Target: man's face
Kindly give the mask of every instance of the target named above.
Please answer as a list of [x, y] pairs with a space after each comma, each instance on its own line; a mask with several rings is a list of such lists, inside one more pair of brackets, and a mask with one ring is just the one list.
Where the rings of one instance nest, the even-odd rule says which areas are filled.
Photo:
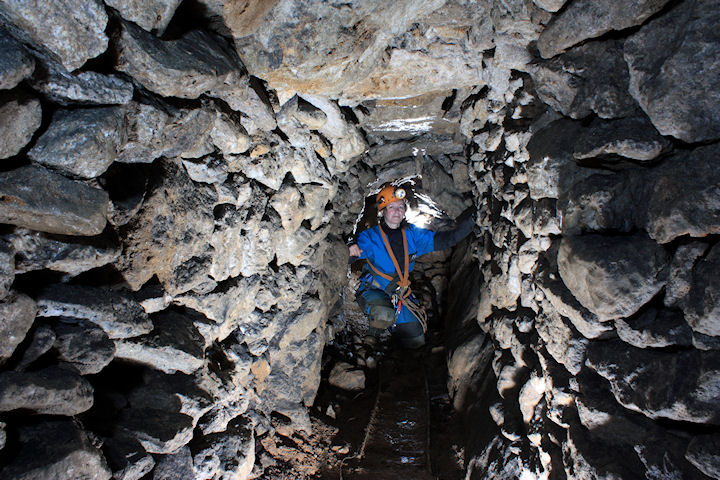
[[390, 226], [397, 225], [403, 220], [405, 213], [406, 209], [404, 201], [395, 201], [387, 206], [384, 210], [383, 215], [386, 221]]

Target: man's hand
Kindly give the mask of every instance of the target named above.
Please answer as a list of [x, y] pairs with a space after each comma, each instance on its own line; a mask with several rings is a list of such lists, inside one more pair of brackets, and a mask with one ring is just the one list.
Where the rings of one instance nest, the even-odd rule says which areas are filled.
[[349, 253], [351, 257], [357, 257], [361, 256], [362, 252], [362, 251], [357, 244], [354, 244], [349, 246]]

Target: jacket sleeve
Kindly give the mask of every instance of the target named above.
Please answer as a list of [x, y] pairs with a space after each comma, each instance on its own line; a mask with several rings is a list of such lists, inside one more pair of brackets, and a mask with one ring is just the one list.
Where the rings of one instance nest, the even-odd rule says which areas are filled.
[[408, 229], [413, 236], [414, 245], [416, 251], [410, 253], [414, 253], [418, 256], [434, 251], [434, 240], [436, 233], [430, 230], [421, 228], [411, 224]]
[[458, 217], [458, 224], [454, 229], [437, 233], [434, 238], [434, 250], [437, 251], [452, 247], [469, 235], [473, 230], [475, 223], [472, 213], [472, 211], [467, 210]]

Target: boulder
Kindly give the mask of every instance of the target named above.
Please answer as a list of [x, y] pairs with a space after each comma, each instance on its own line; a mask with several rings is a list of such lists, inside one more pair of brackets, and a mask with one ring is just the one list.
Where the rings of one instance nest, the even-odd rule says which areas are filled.
[[613, 395], [625, 408], [639, 412], [652, 419], [663, 418], [685, 422], [719, 424], [720, 406], [716, 400], [720, 383], [720, 353], [714, 351], [708, 352], [689, 350], [670, 353], [632, 347], [619, 340], [604, 342], [592, 342], [587, 351], [587, 365], [610, 382]]
[[661, 10], [669, 0], [630, 0], [619, 3], [612, 0], [575, 0], [569, 6], [556, 16], [539, 37], [537, 44], [540, 53], [543, 58], [550, 58], [587, 39], [599, 37], [613, 30], [622, 30], [641, 24], [654, 14]]
[[99, 327], [91, 325], [59, 323], [55, 328], [56, 339], [54, 345], [58, 354], [58, 358], [73, 365], [82, 375], [95, 374], [99, 372], [113, 360], [115, 352], [115, 344], [109, 338], [106, 332]]
[[130, 339], [116, 339], [116, 357], [147, 365], [167, 373], [173, 373], [177, 371], [190, 374], [202, 367], [204, 363], [204, 353], [205, 341], [196, 328], [192, 317], [171, 310], [167, 310], [153, 316], [154, 329], [150, 333]]
[[28, 342], [24, 349], [15, 369], [15, 371], [21, 372], [26, 370], [37, 360], [53, 348], [56, 338], [55, 333], [51, 327], [45, 324], [39, 323], [32, 331]]
[[690, 463], [691, 463], [707, 476], [716, 479], [720, 479], [720, 435], [716, 434], [698, 435], [693, 438], [688, 446], [685, 456]]
[[0, 470], [0, 476], [10, 479], [51, 478], [65, 478], [107, 480], [111, 479], [111, 473], [101, 452], [94, 446], [86, 434], [74, 420], [47, 419], [41, 422], [15, 428], [17, 439], [17, 452], [9, 463]]
[[[716, 28], [720, 17], [720, 5], [713, 0], [700, 0], [678, 5], [652, 20], [627, 39], [624, 48], [624, 56], [630, 71], [630, 92], [662, 135], [670, 135], [685, 142], [705, 142], [720, 139], [720, 98], [716, 95], [707, 95], [714, 89], [714, 80], [720, 76], [720, 34]], [[649, 3], [667, 3], [658, 1]]]
[[120, 107], [101, 107], [75, 110], [60, 110], [55, 113], [49, 128], [38, 140], [28, 154], [36, 162], [79, 178], [94, 178], [104, 173], [117, 156], [121, 146], [124, 142], [124, 110]]
[[648, 302], [662, 289], [666, 282], [668, 258], [663, 248], [643, 234], [621, 237], [613, 237], [593, 234], [576, 237], [564, 237], [559, 248], [557, 260], [559, 273], [564, 283], [582, 305], [596, 315], [602, 321], [630, 316]]
[[665, 295], [663, 301], [666, 307], [674, 307], [682, 305], [691, 289], [692, 281], [692, 273], [694, 266], [700, 257], [703, 256], [708, 249], [708, 244], [699, 241], [696, 241], [685, 244], [679, 245], [674, 254], [670, 263]]
[[113, 478], [117, 480], [139, 480], [151, 471], [155, 465], [152, 455], [148, 454], [136, 438], [126, 432], [114, 432], [112, 437], [105, 438], [103, 442], [102, 450], [109, 466], [113, 474]]
[[0, 222], [7, 223], [45, 232], [69, 235], [97, 235], [105, 228], [109, 200], [106, 192], [69, 179], [41, 167], [33, 166], [26, 166], [0, 174]]
[[188, 446], [184, 446], [174, 452], [163, 455], [156, 455], [156, 465], [152, 473], [152, 480], [183, 480], [191, 478], [195, 478], [195, 471], [193, 465], [192, 454]]
[[564, 54], [552, 59], [539, 62], [528, 69], [535, 83], [537, 92], [541, 100], [555, 110], [575, 119], [581, 119], [595, 113], [601, 118], [608, 119], [625, 117], [633, 113], [637, 108], [637, 104], [627, 91], [630, 79], [627, 67], [622, 58], [622, 43], [616, 40], [590, 42], [574, 48]]
[[555, 311], [544, 309], [538, 318], [536, 325], [536, 329], [540, 337], [544, 342], [544, 347], [548, 352], [557, 362], [561, 364], [573, 375], [577, 375], [583, 366], [585, 358], [585, 351], [589, 341], [581, 335], [570, 323]]
[[8, 28], [18, 37], [36, 46], [62, 64], [69, 72], [78, 69], [89, 59], [97, 56], [105, 51], [108, 45], [108, 39], [105, 33], [108, 17], [103, 4], [98, 0], [87, 1], [82, 0], [58, 1], [49, 1], [38, 4], [31, 4], [21, 0], [9, 0], [0, 5], [0, 13]]
[[189, 442], [193, 435], [193, 421], [190, 416], [176, 412], [153, 408], [131, 408], [123, 410], [118, 421], [118, 426], [131, 433], [140, 443], [147, 452], [155, 454], [167, 454], [175, 452]]
[[193, 462], [194, 468], [198, 475], [207, 478], [217, 477], [238, 478], [248, 478], [253, 469], [255, 461], [255, 438], [252, 423], [247, 419], [241, 417], [233, 420], [225, 431], [204, 436], [201, 441], [193, 442], [191, 449], [193, 453]]
[[213, 189], [196, 184], [192, 181], [178, 160], [163, 160], [159, 166], [161, 180], [147, 195], [145, 202], [133, 222], [126, 226], [123, 253], [116, 263], [118, 269], [133, 290], [137, 290], [155, 275], [169, 294], [174, 295], [188, 291], [205, 282], [211, 262], [212, 249], [205, 240], [212, 234], [214, 226], [213, 209], [216, 197]]
[[93, 388], [88, 381], [72, 370], [55, 367], [48, 367], [41, 370], [30, 372], [19, 372], [7, 371], [0, 373], [0, 411], [8, 412], [22, 409], [26, 411], [38, 414], [73, 416], [86, 411], [93, 406]]
[[671, 146], [670, 141], [658, 133], [647, 117], [638, 115], [610, 121], [594, 119], [587, 128], [583, 129], [575, 144], [573, 157], [578, 160], [590, 159], [600, 157], [616, 156], [643, 162], [654, 160]]
[[618, 337], [625, 342], [638, 348], [661, 348], [671, 346], [687, 347], [692, 345], [693, 332], [683, 317], [681, 312], [663, 309], [663, 310], [649, 309], [635, 318], [614, 320]]
[[692, 282], [687, 296], [683, 303], [683, 309], [686, 321], [695, 332], [709, 336], [720, 337], [720, 280], [716, 274], [717, 269], [720, 265], [720, 246], [716, 245], [709, 252], [695, 267], [692, 272]]
[[160, 36], [168, 25], [182, 0], [133, 0], [129, 1], [109, 0], [106, 3], [117, 10], [123, 19], [133, 22], [149, 32], [153, 32]]
[[120, 246], [117, 239], [113, 234], [94, 237], [90, 239], [80, 237], [55, 235], [18, 228], [10, 235], [6, 237], [16, 251], [23, 253], [15, 259], [15, 273], [24, 273], [45, 269], [66, 273], [71, 277], [112, 262], [120, 255]]
[[42, 109], [38, 99], [21, 90], [15, 90], [8, 92], [0, 92], [0, 117], [14, 120], [3, 122], [0, 126], [0, 159], [8, 158], [18, 154], [31, 140], [35, 132], [40, 126], [42, 118]]
[[36, 317], [37, 309], [35, 302], [25, 294], [11, 291], [0, 303], [0, 318], [2, 318], [2, 322], [0, 322], [0, 365], [10, 358], [17, 347], [24, 340], [27, 333], [30, 329]]
[[35, 60], [28, 53], [20, 43], [18, 42], [3, 29], [0, 29], [0, 90], [12, 89], [23, 80], [31, 75], [35, 67]]
[[103, 105], [126, 104], [132, 100], [134, 88], [131, 82], [117, 75], [111, 74], [104, 74], [92, 71], [70, 73], [60, 66], [51, 62], [43, 63], [43, 68], [38, 68], [32, 77], [30, 82], [34, 90], [39, 92], [49, 99], [61, 105]]
[[16, 267], [15, 259], [16, 251], [12, 244], [4, 239], [0, 239], [0, 301], [7, 297], [10, 292], [13, 283], [15, 279]]

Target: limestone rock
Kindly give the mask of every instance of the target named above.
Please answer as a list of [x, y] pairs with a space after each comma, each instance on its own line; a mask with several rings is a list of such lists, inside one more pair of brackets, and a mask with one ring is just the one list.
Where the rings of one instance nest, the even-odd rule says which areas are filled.
[[543, 58], [550, 58], [589, 38], [595, 38], [613, 30], [621, 30], [641, 24], [651, 16], [661, 10], [668, 0], [631, 0], [620, 3], [609, 0], [594, 1], [590, 0], [576, 0], [560, 14], [554, 18], [550, 25], [542, 32], [538, 40], [538, 48]]
[[56, 338], [55, 332], [47, 325], [43, 324], [38, 324], [32, 331], [30, 337], [29, 342], [24, 350], [15, 370], [19, 372], [27, 370], [29, 366], [52, 348], [53, 348]]
[[21, 409], [40, 414], [73, 416], [81, 413], [91, 408], [93, 404], [93, 389], [89, 382], [73, 371], [55, 367], [48, 367], [41, 370], [30, 372], [18, 372], [8, 371], [0, 373], [0, 411], [6, 412]]
[[589, 42], [574, 48], [562, 55], [552, 59], [540, 62], [535, 66], [529, 68], [529, 72], [536, 83], [537, 92], [542, 101], [563, 114], [575, 119], [585, 118], [594, 112], [601, 118], [610, 119], [628, 116], [637, 108], [637, 104], [627, 91], [630, 79], [627, 66], [622, 59], [622, 44], [618, 41], [609, 40]]
[[226, 115], [217, 112], [214, 125], [210, 135], [213, 144], [225, 154], [238, 154], [245, 153], [250, 147], [251, 143], [251, 139], [241, 124], [235, 121]]
[[28, 166], [0, 174], [0, 194], [2, 198], [0, 205], [0, 221], [41, 231], [69, 235], [97, 235], [105, 228], [108, 205], [108, 197], [105, 192], [71, 180], [40, 167]]
[[52, 168], [58, 169], [71, 175], [82, 178], [94, 178], [104, 173], [116, 157], [123, 143], [124, 125], [124, 110], [119, 107], [103, 107], [99, 108], [70, 110], [61, 110], [55, 113], [50, 127], [38, 140], [36, 144], [27, 154], [37, 162]]
[[4, 363], [7, 359], [11, 357], [18, 345], [24, 340], [27, 333], [31, 327], [35, 318], [37, 310], [35, 302], [25, 294], [12, 292], [0, 303], [0, 316], [3, 320], [0, 324], [0, 364]]
[[[70, 2], [48, 1], [41, 4], [29, 4], [21, 0], [12, 0], [3, 3], [0, 7], [0, 14], [10, 26], [21, 30], [21, 38], [44, 49], [56, 60], [63, 64], [69, 72], [80, 67], [89, 59], [97, 56], [106, 50], [109, 41], [104, 32], [108, 19], [103, 3], [97, 0], [86, 2], [82, 0], [74, 0]], [[12, 33], [17, 33], [14, 28]]]
[[692, 271], [695, 264], [702, 255], [709, 249], [706, 243], [695, 241], [687, 244], [679, 245], [672, 258], [669, 268], [668, 280], [665, 295], [663, 302], [667, 307], [673, 307], [682, 305], [691, 289], [692, 279]]
[[338, 362], [333, 368], [330, 374], [329, 381], [330, 385], [346, 390], [361, 390], [365, 388], [365, 375], [363, 371], [345, 362]]
[[683, 309], [686, 321], [694, 331], [708, 336], [720, 337], [720, 281], [715, 273], [720, 263], [720, 247], [716, 245], [709, 252], [694, 268], [692, 274], [692, 283], [687, 298], [683, 303]]
[[686, 322], [681, 313], [669, 310], [658, 310], [650, 309], [636, 318], [623, 320], [619, 319], [614, 322], [619, 338], [631, 345], [640, 348], [661, 348], [675, 345], [686, 347], [692, 345], [692, 331]]
[[717, 59], [720, 53], [720, 35], [716, 28], [720, 15], [720, 6], [712, 0], [702, 0], [671, 9], [659, 17], [651, 21], [625, 42], [624, 55], [630, 69], [630, 93], [637, 101], [660, 133], [664, 135], [671, 135], [686, 142], [697, 142], [720, 139], [720, 99], [715, 95], [706, 95], [714, 86], [713, 79], [720, 75], [720, 63]]
[[133, 22], [148, 31], [162, 35], [173, 16], [181, 0], [133, 0], [129, 1], [109, 0], [105, 3], [118, 10], [121, 16], [126, 20]]
[[215, 476], [225, 476], [229, 478], [247, 478], [252, 471], [255, 461], [255, 439], [252, 424], [246, 419], [241, 417], [232, 421], [228, 428], [223, 432], [207, 435], [197, 444], [192, 446], [194, 467], [198, 475], [208, 478]]
[[75, 366], [82, 375], [95, 374], [101, 371], [114, 358], [115, 350], [115, 345], [109, 338], [106, 332], [100, 328], [92, 325], [72, 324], [65, 324], [61, 323], [55, 329], [56, 336], [55, 347], [57, 349], [59, 358]]
[[42, 118], [42, 110], [38, 99], [22, 91], [16, 90], [9, 92], [0, 92], [0, 117], [13, 120], [3, 122], [0, 126], [0, 159], [11, 157], [19, 153], [30, 141], [34, 133], [40, 126]]
[[132, 289], [137, 290], [155, 275], [169, 294], [174, 295], [185, 292], [203, 283], [207, 277], [206, 273], [211, 261], [211, 253], [205, 240], [212, 232], [214, 223], [213, 210], [215, 203], [215, 194], [213, 190], [194, 184], [179, 161], [163, 161], [160, 167], [163, 173], [161, 182], [153, 188], [134, 221], [128, 225], [124, 240], [124, 252], [117, 262], [118, 268]]
[[140, 305], [136, 302], [125, 292], [92, 287], [64, 284], [57, 284], [46, 287], [37, 295], [38, 309], [38, 315], [42, 317], [66, 317], [87, 320], [101, 327], [108, 335], [112, 339], [132, 337], [144, 334], [152, 330], [153, 325]]
[[35, 67], [35, 61], [17, 41], [7, 33], [4, 29], [0, 29], [0, 89], [4, 90], [13, 88], [24, 79], [31, 75]]
[[22, 273], [44, 269], [66, 273], [71, 276], [75, 276], [81, 273], [113, 262], [120, 254], [120, 247], [117, 239], [112, 235], [103, 235], [95, 237], [90, 240], [81, 237], [61, 236], [42, 233], [24, 229], [16, 229], [14, 233], [6, 237], [16, 251], [23, 252], [15, 258], [15, 272]]
[[5, 239], [0, 239], [0, 300], [5, 299], [8, 295], [15, 278], [16, 267], [15, 260], [16, 251], [10, 242], [5, 241]]
[[119, 480], [138, 480], [142, 478], [151, 471], [155, 464], [153, 457], [147, 453], [137, 439], [125, 432], [114, 432], [112, 437], [104, 439], [102, 450], [109, 466], [113, 473], [113, 478]]
[[176, 451], [165, 455], [157, 456], [156, 465], [152, 473], [152, 480], [181, 480], [189, 478], [195, 478], [195, 473], [192, 458], [192, 454], [188, 446], [184, 446]]
[[182, 162], [185, 169], [192, 180], [199, 183], [214, 184], [219, 185], [224, 183], [228, 176], [227, 167], [224, 161], [220, 159], [209, 156], [198, 160], [183, 160]]
[[180, 413], [160, 409], [148, 408], [131, 408], [123, 411], [119, 420], [119, 425], [134, 435], [147, 452], [155, 454], [168, 454], [176, 451], [188, 443], [192, 438], [193, 422], [190, 416]]
[[[716, 352], [701, 352], [694, 350], [669, 353], [634, 348], [619, 341], [612, 341], [604, 343], [592, 343], [587, 350], [588, 365], [611, 383], [612, 391], [617, 400], [626, 408], [642, 413], [651, 418], [666, 418], [679, 421], [717, 424], [720, 406], [717, 402], [717, 386], [720, 381], [720, 355]], [[673, 384], [671, 390], [666, 387]]]
[[152, 332], [142, 336], [130, 339], [116, 340], [116, 357], [148, 365], [167, 373], [173, 373], [178, 371], [190, 374], [203, 366], [205, 341], [193, 323], [193, 318], [178, 312], [167, 310], [154, 316], [153, 321], [155, 327]]
[[77, 73], [69, 73], [61, 67], [49, 62], [43, 68], [36, 71], [31, 80], [31, 86], [49, 99], [62, 105], [102, 105], [125, 104], [131, 101], [134, 91], [133, 84], [117, 75], [111, 74], [107, 75], [92, 71], [85, 71]]
[[533, 3], [544, 10], [551, 12], [556, 12], [561, 9], [568, 0], [533, 0]]
[[666, 138], [659, 135], [653, 126], [645, 116], [635, 116], [612, 121], [593, 120], [587, 129], [583, 130], [575, 145], [573, 156], [578, 160], [615, 155], [639, 161], [649, 161], [655, 159], [665, 150], [669, 149], [670, 143]]
[[706, 435], [700, 435], [693, 437], [684, 456], [696, 467], [706, 475], [715, 479], [720, 478], [720, 441], [720, 436], [717, 434], [710, 434]]
[[577, 237], [563, 237], [558, 254], [558, 269], [564, 283], [582, 305], [595, 314], [602, 321], [625, 317], [634, 313], [660, 291], [666, 280], [667, 255], [660, 246], [642, 234], [625, 237], [612, 237], [593, 234]]
[[0, 470], [0, 474], [5, 478], [66, 478], [70, 475], [77, 479], [110, 480], [111, 473], [102, 454], [92, 445], [90, 440], [77, 423], [71, 420], [62, 420], [50, 419], [31, 425], [17, 427], [18, 447], [17, 453], [10, 463]]
[[588, 342], [569, 322], [556, 312], [545, 310], [538, 319], [536, 326], [537, 332], [543, 340], [545, 347], [550, 355], [559, 363], [563, 365], [571, 374], [576, 375], [584, 365], [585, 356], [585, 352]]

